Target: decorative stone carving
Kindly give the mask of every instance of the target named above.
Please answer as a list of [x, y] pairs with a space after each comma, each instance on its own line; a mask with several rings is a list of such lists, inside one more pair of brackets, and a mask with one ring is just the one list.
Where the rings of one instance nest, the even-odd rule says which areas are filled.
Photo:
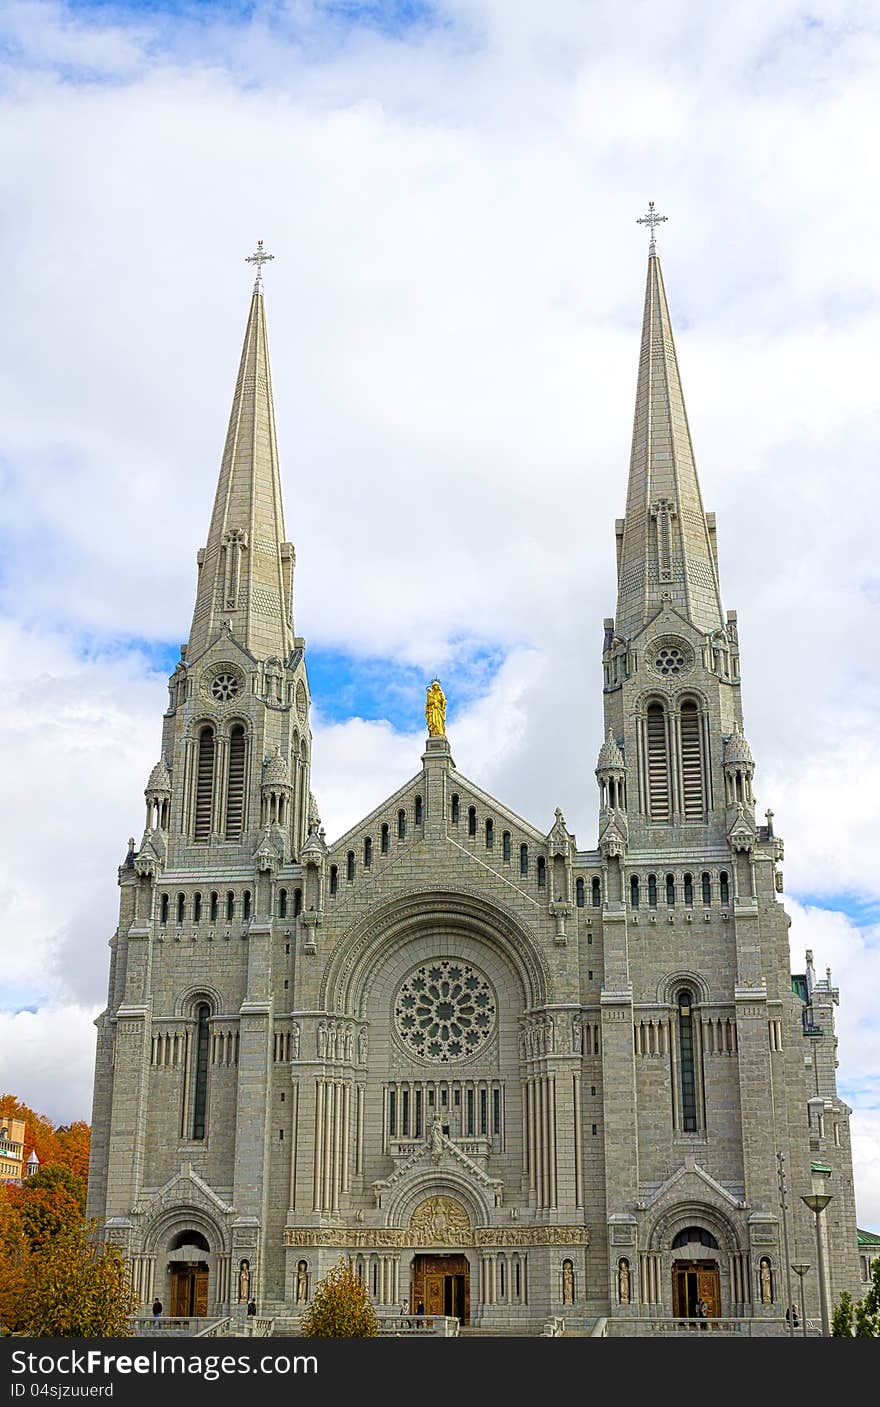
[[[410, 1249], [418, 1247], [413, 1240], [411, 1228], [354, 1226], [350, 1227], [287, 1227], [284, 1233], [284, 1245], [290, 1247], [333, 1247], [349, 1249]], [[585, 1247], [590, 1244], [589, 1230], [582, 1226], [558, 1226], [538, 1225], [531, 1227], [507, 1226], [480, 1227], [466, 1233], [461, 1228], [455, 1245], [478, 1248], [527, 1248], [543, 1246]]]
[[460, 1203], [447, 1196], [435, 1196], [425, 1199], [415, 1210], [410, 1221], [410, 1237], [413, 1246], [472, 1245], [473, 1241], [469, 1217]]

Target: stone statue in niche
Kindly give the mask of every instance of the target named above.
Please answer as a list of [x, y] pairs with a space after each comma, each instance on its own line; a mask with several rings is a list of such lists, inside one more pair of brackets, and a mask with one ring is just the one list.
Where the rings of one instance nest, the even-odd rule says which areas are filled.
[[298, 1022], [292, 1023], [290, 1044], [291, 1050], [291, 1057], [296, 1060], [299, 1057], [300, 1043], [300, 1027]]
[[771, 1304], [773, 1301], [772, 1290], [772, 1275], [770, 1261], [767, 1257], [762, 1257], [760, 1263], [760, 1291], [762, 1304]]
[[358, 1062], [361, 1064], [366, 1064], [367, 1060], [368, 1041], [366, 1028], [362, 1028], [359, 1033], [358, 1038]]
[[574, 1013], [571, 1019], [571, 1048], [573, 1053], [579, 1053], [581, 1050], [581, 1018], [579, 1013]]
[[630, 1285], [629, 1262], [625, 1259], [620, 1259], [618, 1266], [618, 1297], [619, 1303], [628, 1305], [630, 1302]]
[[574, 1277], [573, 1264], [571, 1260], [567, 1259], [563, 1262], [562, 1275], [562, 1288], [563, 1292], [562, 1297], [563, 1305], [573, 1305], [574, 1301]]
[[353, 1058], [353, 1030], [351, 1026], [345, 1028], [345, 1060], [350, 1063]]
[[248, 1260], [243, 1259], [240, 1263], [238, 1282], [238, 1299], [239, 1303], [247, 1303], [250, 1298], [250, 1269]]
[[307, 1264], [304, 1260], [300, 1260], [297, 1267], [296, 1286], [296, 1304], [306, 1304], [308, 1296], [308, 1285]]
[[443, 1141], [442, 1124], [440, 1119], [436, 1114], [431, 1124], [430, 1133], [431, 1153], [433, 1160], [438, 1161], [442, 1154], [443, 1150]]
[[319, 1025], [317, 1031], [317, 1053], [319, 1057], [325, 1057], [327, 1053], [327, 1028], [326, 1023], [322, 1021]]

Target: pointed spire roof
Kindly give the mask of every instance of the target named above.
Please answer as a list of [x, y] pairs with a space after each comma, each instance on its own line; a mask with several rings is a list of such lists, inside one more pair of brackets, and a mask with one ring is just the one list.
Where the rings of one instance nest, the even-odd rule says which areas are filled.
[[293, 645], [290, 595], [294, 549], [286, 543], [262, 279], [262, 263], [272, 257], [262, 252], [262, 242], [250, 260], [258, 265], [207, 543], [199, 555], [200, 569], [196, 601], [186, 658], [191, 664], [227, 622], [234, 637], [259, 659], [274, 654], [286, 659]]
[[631, 639], [667, 601], [703, 632], [721, 628], [723, 617], [712, 535], [702, 502], [661, 268], [654, 240], [652, 223], [626, 511], [618, 570], [617, 634]]

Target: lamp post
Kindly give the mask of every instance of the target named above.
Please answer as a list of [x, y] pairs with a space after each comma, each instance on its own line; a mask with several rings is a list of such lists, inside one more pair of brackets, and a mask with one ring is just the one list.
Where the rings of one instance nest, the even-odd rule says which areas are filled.
[[792, 1264], [791, 1268], [799, 1277], [802, 1335], [807, 1338], [807, 1326], [805, 1308], [804, 1278], [810, 1269], [810, 1265], [801, 1263], [799, 1264]]
[[785, 1155], [780, 1150], [777, 1154], [778, 1176], [778, 1185], [782, 1215], [786, 1275], [787, 1313], [789, 1336], [793, 1337], [795, 1333], [792, 1308], [793, 1304], [792, 1296], [791, 1273], [789, 1257], [787, 1181], [785, 1167]]
[[830, 1337], [830, 1324], [828, 1307], [824, 1250], [821, 1232], [821, 1215], [832, 1198], [832, 1194], [813, 1193], [808, 1195], [802, 1195], [802, 1202], [815, 1214], [820, 1306], [823, 1336]]

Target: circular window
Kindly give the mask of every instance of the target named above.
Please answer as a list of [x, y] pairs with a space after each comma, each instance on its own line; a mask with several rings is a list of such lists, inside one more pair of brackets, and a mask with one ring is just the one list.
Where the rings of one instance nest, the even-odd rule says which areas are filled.
[[495, 1032], [497, 1005], [494, 993], [486, 976], [469, 964], [453, 959], [438, 959], [416, 969], [401, 985], [394, 1004], [394, 1020], [396, 1033], [410, 1053], [437, 1063], [447, 1063], [465, 1059], [485, 1048]]
[[678, 637], [663, 637], [655, 640], [648, 650], [647, 658], [650, 660], [653, 671], [663, 679], [674, 679], [686, 674], [692, 669], [694, 662], [694, 654], [688, 642]]
[[238, 695], [240, 688], [240, 682], [236, 675], [228, 672], [223, 672], [216, 675], [210, 684], [210, 692], [216, 702], [226, 702], [232, 700]]
[[655, 662], [655, 666], [659, 673], [665, 676], [674, 676], [679, 675], [687, 668], [687, 661], [682, 651], [674, 647], [668, 647], [659, 651]]

